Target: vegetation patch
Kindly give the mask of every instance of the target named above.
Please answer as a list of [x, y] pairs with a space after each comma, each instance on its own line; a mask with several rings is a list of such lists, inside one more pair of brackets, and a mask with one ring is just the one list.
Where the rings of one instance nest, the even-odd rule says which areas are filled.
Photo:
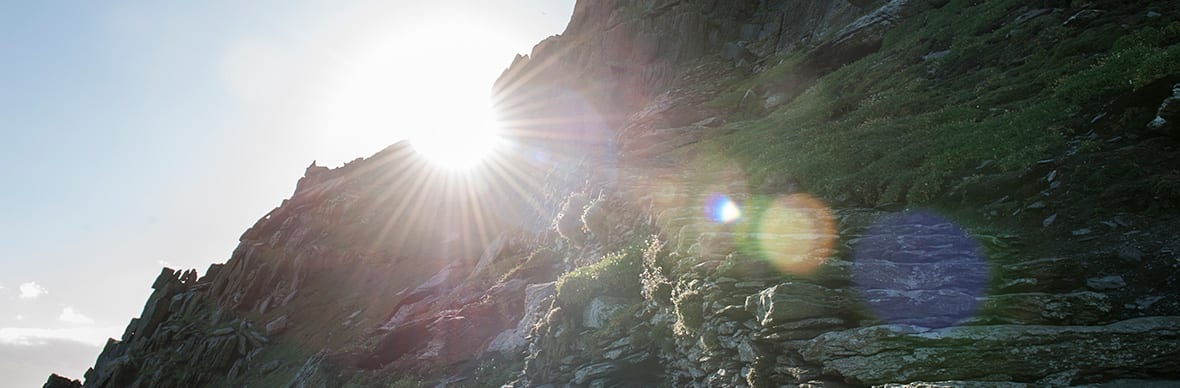
[[640, 294], [640, 274], [642, 270], [642, 251], [636, 246], [632, 246], [606, 255], [597, 263], [579, 268], [564, 274], [558, 279], [557, 284], [556, 300], [559, 306], [567, 308], [587, 305], [591, 299], [597, 296], [610, 296], [639, 298]]
[[645, 300], [650, 301], [658, 305], [667, 305], [671, 304], [672, 285], [669, 276], [669, 263], [670, 257], [664, 249], [664, 242], [653, 236], [643, 254], [643, 266], [640, 278], [642, 287], [641, 293]]
[[[974, 174], [984, 165], [994, 174], [1027, 169], [1066, 150], [1070, 136], [1077, 136], [1076, 118], [1097, 114], [1111, 99], [1162, 79], [1180, 77], [1180, 23], [1151, 19], [1127, 29], [1114, 19], [1135, 17], [1119, 6], [1104, 14], [1108, 19], [1083, 28], [1062, 23], [1071, 15], [1056, 10], [1023, 20], [1030, 10], [1026, 2], [952, 0], [944, 6], [907, 19], [885, 37], [882, 50], [825, 75], [788, 103], [762, 115], [750, 115], [733, 97], [758, 85], [735, 84], [712, 103], [732, 106], [729, 128], [733, 133], [720, 139], [725, 153], [738, 160], [748, 173], [751, 187], [758, 187], [766, 177], [785, 174], [796, 178], [805, 189], [833, 203], [871, 206], [894, 202], [931, 203], [943, 198], [953, 180]], [[779, 85], [806, 72], [797, 61], [786, 60], [751, 79], [763, 85]]]
[[699, 330], [704, 320], [703, 307], [704, 300], [695, 284], [691, 284], [686, 287], [678, 287], [673, 296], [673, 301], [675, 314], [677, 318], [673, 328], [673, 332], [678, 335], [689, 335], [695, 333]]

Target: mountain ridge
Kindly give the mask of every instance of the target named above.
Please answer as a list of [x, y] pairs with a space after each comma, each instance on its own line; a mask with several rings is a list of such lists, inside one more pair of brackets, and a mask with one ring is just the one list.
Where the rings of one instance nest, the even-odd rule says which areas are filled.
[[310, 165], [291, 197], [245, 232], [230, 259], [205, 272], [162, 270], [140, 318], [133, 319], [121, 339], [111, 339], [82, 384], [52, 376], [46, 386], [533, 386], [947, 386], [1114, 386], [1177, 381], [1180, 313], [1175, 231], [1177, 146], [1165, 86], [1180, 76], [1180, 10], [1169, 2], [1050, 1], [1033, 3], [951, 1], [578, 1], [566, 32], [539, 43], [529, 56], [518, 56], [493, 88], [512, 147], [464, 178], [429, 166], [405, 142], [336, 169]]

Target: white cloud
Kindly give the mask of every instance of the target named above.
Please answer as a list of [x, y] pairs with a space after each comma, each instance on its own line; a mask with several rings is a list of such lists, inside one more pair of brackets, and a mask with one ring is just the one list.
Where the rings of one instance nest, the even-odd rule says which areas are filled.
[[38, 284], [34, 282], [27, 282], [19, 285], [20, 295], [20, 299], [34, 299], [44, 294], [48, 293], [46, 289]]
[[95, 320], [78, 312], [72, 307], [65, 307], [60, 315], [58, 319], [61, 321], [74, 324], [93, 324]]
[[63, 340], [77, 342], [94, 346], [104, 346], [111, 333], [117, 332], [119, 328], [109, 327], [105, 328], [85, 327], [51, 329], [39, 328], [20, 328], [6, 327], [0, 329], [0, 344], [24, 346], [43, 346], [54, 340]]
[[15, 316], [15, 319], [19, 321], [23, 321], [25, 319], [24, 315], [21, 315], [19, 314]]

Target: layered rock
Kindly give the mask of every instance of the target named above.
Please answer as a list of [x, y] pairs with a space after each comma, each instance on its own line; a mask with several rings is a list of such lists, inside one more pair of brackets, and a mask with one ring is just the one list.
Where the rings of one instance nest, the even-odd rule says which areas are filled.
[[1104, 380], [1113, 376], [1128, 377], [1122, 370], [1132, 369], [1143, 375], [1166, 376], [1174, 374], [1180, 359], [1180, 342], [1175, 333], [1180, 324], [1180, 317], [1145, 317], [1099, 326], [1024, 326], [1006, 325], [957, 327], [934, 330], [911, 326], [878, 326], [825, 334], [805, 344], [801, 351], [805, 360], [822, 364], [825, 372], [843, 376], [851, 382], [870, 383], [909, 381], [918, 379], [1027, 381], [1032, 382], [1051, 377], [1058, 380], [1048, 385], [1085, 383]]

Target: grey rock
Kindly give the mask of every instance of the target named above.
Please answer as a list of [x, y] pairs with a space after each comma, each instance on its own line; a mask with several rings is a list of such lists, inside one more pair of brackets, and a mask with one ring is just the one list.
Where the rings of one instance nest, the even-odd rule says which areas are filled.
[[605, 297], [594, 297], [583, 311], [583, 315], [582, 326], [589, 328], [603, 328], [613, 314], [624, 307], [625, 301], [617, 298]]
[[1096, 19], [1097, 19], [1107, 12], [1096, 9], [1085, 9], [1079, 11], [1067, 19], [1063, 24], [1065, 26], [1083, 26]]
[[837, 31], [831, 40], [821, 45], [811, 52], [811, 56], [805, 60], [808, 65], [823, 69], [828, 68], [834, 68], [858, 59], [879, 49], [885, 34], [904, 18], [909, 16], [914, 7], [909, 0], [892, 0], [870, 13], [859, 18]]
[[974, 292], [956, 289], [904, 290], [882, 289], [861, 290], [862, 297], [877, 313], [895, 323], [902, 323], [930, 327], [946, 327], [974, 314], [979, 309], [978, 296]]
[[210, 336], [216, 337], [219, 336], [223, 336], [228, 335], [234, 333], [235, 329], [231, 327], [224, 327], [222, 328], [216, 329], [210, 332]]
[[826, 288], [822, 286], [812, 284], [795, 282], [787, 282], [766, 289], [754, 295], [747, 297], [745, 304], [746, 311], [754, 314], [756, 321], [766, 328], [789, 322], [812, 318], [829, 317], [847, 308], [848, 297], [846, 291]]
[[576, 384], [584, 384], [594, 380], [608, 376], [620, 368], [613, 363], [607, 362], [605, 363], [597, 363], [583, 366], [576, 371], [575, 370], [573, 382]]
[[266, 336], [272, 337], [281, 333], [288, 329], [289, 325], [289, 320], [287, 315], [283, 315], [273, 320], [266, 325], [265, 330]]
[[1148, 296], [1136, 299], [1134, 307], [1139, 310], [1145, 310], [1149, 308], [1154, 304], [1159, 301], [1165, 298], [1161, 296]]
[[789, 101], [789, 97], [783, 93], [776, 93], [770, 95], [765, 98], [763, 105], [764, 109], [770, 110], [782, 105]]
[[526, 339], [533, 329], [540, 323], [548, 309], [548, 306], [556, 292], [556, 281], [547, 283], [527, 285], [524, 290], [525, 295], [524, 302], [524, 310], [520, 320], [514, 328], [507, 329], [496, 336], [488, 346], [487, 352], [498, 352], [511, 357], [518, 357], [527, 345]]
[[727, 317], [731, 319], [745, 319], [751, 317], [750, 313], [746, 311], [744, 305], [729, 305], [731, 306], [726, 306], [716, 312], [716, 315], [723, 316]]
[[1031, 292], [999, 295], [987, 297], [982, 307], [983, 315], [988, 319], [1013, 324], [1087, 325], [1111, 322], [1115, 319], [1112, 299], [1105, 294], [1089, 291], [1077, 292], [1062, 294]]
[[297, 372], [290, 382], [286, 386], [286, 388], [327, 388], [329, 384], [322, 367], [327, 357], [326, 352], [322, 351], [307, 359]]
[[859, 281], [868, 284], [887, 284], [898, 290], [929, 290], [945, 288], [953, 288], [961, 285], [979, 283], [985, 275], [980, 273], [978, 263], [964, 260], [950, 260], [925, 263], [901, 263], [885, 260], [863, 259], [856, 262], [855, 267], [862, 269], [857, 273]]
[[739, 289], [760, 289], [766, 287], [766, 283], [758, 281], [744, 281], [740, 282], [734, 283], [733, 287]]
[[1052, 225], [1054, 223], [1058, 216], [1056, 213], [1053, 214], [1043, 219], [1042, 224], [1043, 227], [1048, 227]]
[[943, 50], [939, 51], [931, 52], [923, 56], [921, 60], [926, 61], [936, 60], [944, 57], [950, 54], [951, 51], [949, 50]]
[[1049, 8], [1042, 8], [1038, 9], [1033, 9], [1026, 12], [1018, 16], [1013, 20], [1012, 24], [1021, 24], [1038, 17], [1047, 14], [1052, 13], [1053, 9]]
[[904, 384], [887, 384], [876, 386], [883, 388], [1029, 388], [1029, 384], [1014, 382], [988, 381], [967, 381], [958, 380], [954, 381], [922, 382], [912, 382]]
[[1126, 286], [1126, 283], [1122, 277], [1117, 275], [1116, 275], [1087, 279], [1086, 283], [1089, 288], [1100, 291], [1120, 289]]
[[1137, 262], [1142, 260], [1145, 254], [1139, 249], [1132, 246], [1124, 246], [1119, 249], [1117, 254], [1119, 259], [1129, 261]]
[[1156, 117], [1148, 124], [1148, 129], [1170, 135], [1174, 135], [1177, 133], [1176, 128], [1176, 123], [1180, 121], [1180, 83], [1172, 87], [1173, 94], [1162, 101], [1157, 111]]
[[245, 361], [240, 359], [235, 362], [226, 375], [226, 379], [232, 380], [237, 378], [242, 375], [245, 371], [244, 372], [245, 367], [243, 361]]
[[1077, 385], [1074, 387], [1083, 388], [1172, 388], [1180, 386], [1180, 380], [1151, 380], [1129, 379], [1119, 379], [1100, 383]]
[[469, 280], [482, 274], [487, 267], [499, 256], [507, 241], [507, 238], [505, 234], [500, 234], [484, 249], [475, 267], [468, 276]]
[[1167, 373], [1180, 367], [1180, 339], [1174, 335], [1180, 328], [1180, 317], [1147, 317], [1122, 321], [1102, 326], [1036, 326], [1006, 325], [953, 327], [934, 330], [905, 325], [885, 325], [828, 333], [806, 343], [799, 352], [808, 361], [822, 364], [825, 371], [864, 384], [880, 384], [899, 381], [970, 379], [994, 374], [998, 371], [1011, 376], [1044, 376], [1075, 369], [1083, 371], [1079, 379], [1095, 373], [1117, 378], [1121, 373], [1150, 374]]
[[281, 365], [281, 361], [277, 360], [273, 360], [266, 363], [259, 367], [259, 374], [265, 375], [270, 373], [278, 369]]

